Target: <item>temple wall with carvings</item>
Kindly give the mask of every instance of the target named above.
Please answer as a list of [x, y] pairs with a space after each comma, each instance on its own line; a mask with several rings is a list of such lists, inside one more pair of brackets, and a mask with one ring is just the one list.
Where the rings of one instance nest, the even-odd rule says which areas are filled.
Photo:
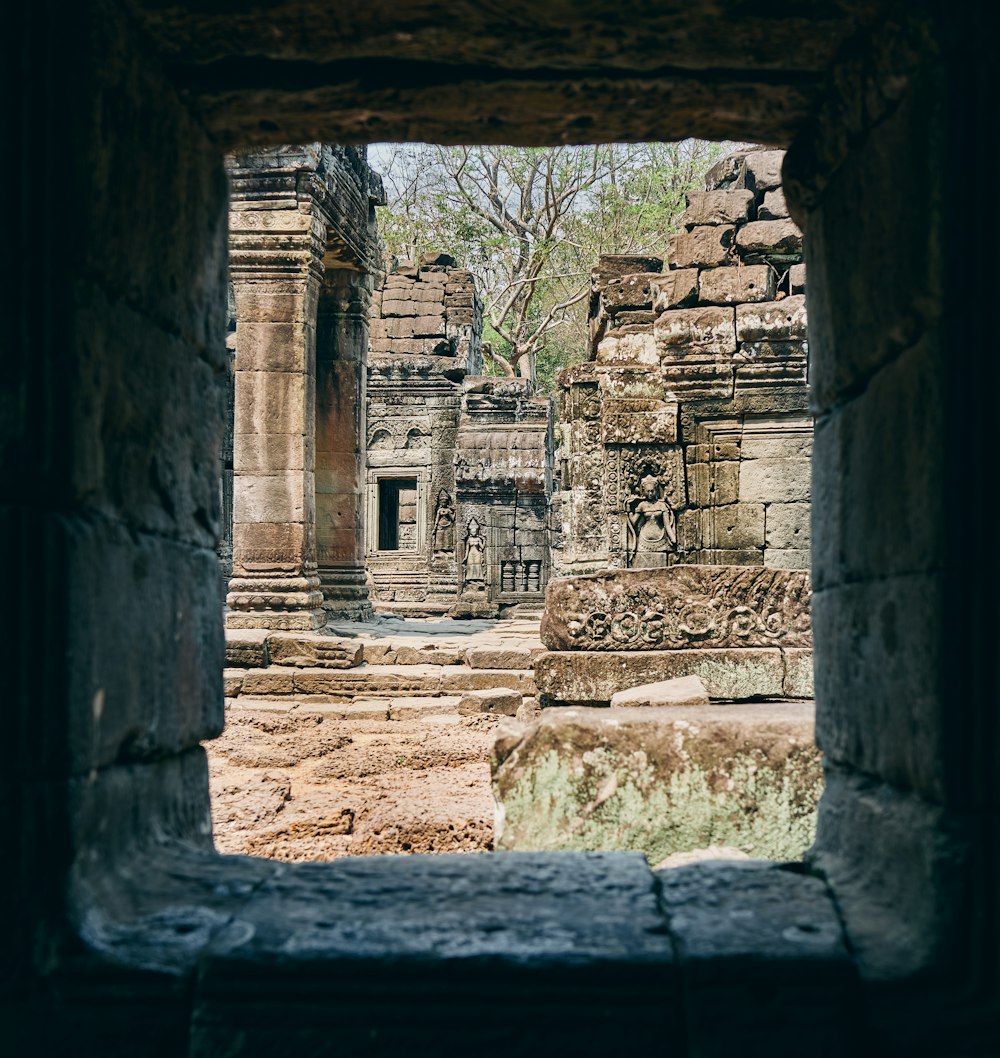
[[367, 393], [365, 515], [366, 560], [372, 598], [379, 607], [405, 613], [447, 612], [457, 593], [454, 456], [461, 394], [461, 377], [480, 366], [481, 306], [471, 274], [455, 268], [454, 258], [443, 255], [426, 255], [415, 265], [404, 261], [388, 274], [373, 298]]
[[540, 607], [550, 565], [549, 528], [553, 444], [551, 400], [535, 395], [530, 381], [482, 376], [482, 306], [473, 277], [446, 254], [426, 254], [416, 263], [398, 262], [373, 300], [367, 393], [366, 554], [372, 597], [379, 608], [409, 614], [440, 613], [483, 616]]
[[559, 374], [559, 490], [555, 510], [554, 563], [559, 573], [574, 574], [609, 568], [661, 567], [678, 563], [742, 565], [800, 569], [809, 567], [810, 464], [813, 428], [808, 410], [805, 281], [801, 232], [789, 217], [780, 183], [782, 150], [730, 154], [707, 174], [705, 192], [691, 192], [666, 258], [603, 255], [592, 276], [590, 361]]

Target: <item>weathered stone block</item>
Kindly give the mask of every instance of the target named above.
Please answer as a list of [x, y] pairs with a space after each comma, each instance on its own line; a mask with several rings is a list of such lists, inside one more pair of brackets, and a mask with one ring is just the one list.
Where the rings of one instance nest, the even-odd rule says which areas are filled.
[[650, 282], [651, 291], [654, 297], [654, 311], [658, 313], [674, 308], [690, 305], [697, 301], [699, 269], [671, 269]]
[[656, 651], [686, 647], [811, 645], [809, 606], [811, 592], [808, 574], [702, 565], [677, 565], [662, 569], [621, 570], [568, 578], [556, 578], [548, 583], [540, 639], [549, 650], [621, 650]]
[[943, 805], [965, 787], [965, 761], [960, 753], [944, 753], [949, 706], [955, 707], [953, 666], [949, 663], [946, 624], [957, 619], [947, 604], [947, 575], [934, 572], [880, 576], [871, 581], [831, 586], [817, 593], [814, 605], [817, 633], [815, 675], [817, 701], [824, 703], [816, 736], [828, 758], [870, 776], [877, 776], [901, 790], [913, 789], [926, 799]]
[[[817, 584], [834, 584], [935, 567], [954, 544], [955, 525], [961, 504], [945, 485], [951, 472], [947, 459], [948, 445], [942, 442], [949, 432], [941, 394], [947, 391], [955, 364], [941, 353], [938, 336], [932, 334], [879, 371], [862, 394], [817, 421], [813, 461], [814, 501], [824, 516], [817, 520], [813, 547]], [[894, 459], [878, 453], [897, 453]]]
[[660, 278], [660, 272], [643, 272], [623, 276], [617, 279], [609, 281], [602, 289], [601, 298], [604, 309], [611, 314], [620, 309], [638, 309], [652, 304], [653, 298], [651, 287], [652, 280]]
[[681, 219], [686, 226], [691, 227], [706, 225], [736, 225], [748, 220], [754, 199], [753, 193], [747, 189], [729, 189], [687, 192], [687, 206]]
[[783, 459], [758, 459], [742, 461], [740, 471], [740, 499], [742, 503], [791, 503], [810, 500], [811, 461], [803, 458]]
[[714, 547], [730, 550], [743, 550], [763, 548], [765, 541], [765, 525], [764, 504], [758, 503], [740, 502], [722, 506], [712, 506], [712, 522], [714, 530]]
[[529, 647], [504, 645], [495, 647], [483, 646], [469, 648], [464, 655], [466, 663], [472, 668], [481, 669], [531, 670], [535, 659], [543, 650], [542, 646]]
[[616, 312], [611, 320], [613, 327], [609, 333], [613, 333], [618, 327], [633, 327], [640, 326], [651, 327], [656, 317], [656, 313], [650, 309], [648, 310], [629, 310]]
[[[747, 1039], [766, 1037], [771, 1054], [794, 1055], [804, 1034], [820, 1033], [827, 1056], [843, 1055], [861, 1049], [855, 1019], [858, 985], [856, 951], [848, 949], [841, 920], [842, 909], [833, 902], [829, 881], [777, 863], [758, 860], [730, 862], [700, 862], [657, 872], [662, 899], [685, 974], [685, 1016], [691, 1053], [719, 1056], [740, 1053]], [[742, 1012], [738, 1018], [720, 1017], [721, 1010]]]
[[300, 322], [256, 322], [237, 318], [236, 338], [239, 371], [279, 371], [300, 372], [312, 369], [309, 359], [313, 339], [312, 328], [307, 324]]
[[439, 337], [445, 335], [445, 318], [443, 314], [375, 319], [371, 321], [371, 338], [376, 339], [390, 338], [397, 339]]
[[269, 664], [266, 641], [267, 634], [266, 630], [260, 630], [255, 633], [251, 632], [227, 634], [225, 644], [225, 662], [227, 667], [254, 668], [265, 668]]
[[601, 430], [602, 444], [673, 444], [677, 442], [677, 403], [649, 399], [621, 400], [607, 399], [602, 404]]
[[592, 276], [600, 287], [614, 280], [633, 273], [662, 272], [663, 260], [656, 257], [633, 254], [629, 255], [601, 254]]
[[782, 654], [785, 667], [784, 694], [787, 698], [813, 699], [814, 695], [813, 656], [813, 650], [799, 648], [783, 649]]
[[315, 491], [312, 474], [304, 471], [287, 471], [283, 473], [265, 476], [260, 475], [243, 478], [237, 475], [234, 498], [234, 523], [279, 523], [284, 522], [303, 523], [312, 515]]
[[699, 274], [699, 300], [706, 303], [725, 304], [737, 304], [743, 302], [769, 302], [775, 295], [775, 275], [773, 269], [766, 265], [745, 265], [740, 267], [705, 269]]
[[764, 220], [751, 222], [738, 229], [736, 236], [736, 245], [744, 254], [752, 256], [798, 256], [802, 254], [802, 232], [791, 219], [783, 220]]
[[762, 203], [758, 210], [757, 220], [772, 220], [789, 218], [789, 214], [783, 189], [777, 188], [765, 193]]
[[273, 633], [268, 637], [267, 644], [270, 660], [273, 665], [343, 669], [361, 664], [363, 656], [362, 643], [358, 641], [318, 635], [304, 636], [287, 633]]
[[729, 460], [720, 462], [692, 464], [687, 467], [687, 477], [689, 501], [698, 506], [706, 507], [738, 503], [739, 494], [739, 460]]
[[505, 688], [494, 688], [490, 689], [468, 691], [463, 695], [458, 703], [457, 710], [460, 715], [474, 715], [482, 713], [490, 713], [514, 716], [522, 703], [523, 697], [519, 691]]
[[249, 371], [237, 370], [235, 377], [235, 412], [234, 435], [271, 434], [304, 434], [307, 419], [306, 410], [309, 379], [297, 373], [282, 371]]
[[674, 310], [662, 313], [657, 319], [653, 331], [657, 348], [664, 359], [688, 358], [695, 359], [708, 359], [730, 357], [736, 352], [735, 316], [733, 308], [713, 307]]
[[679, 269], [695, 267], [715, 267], [729, 261], [735, 228], [727, 225], [697, 227], [687, 232], [680, 233], [676, 236], [672, 263]]
[[693, 706], [710, 704], [707, 690], [701, 680], [696, 676], [689, 676], [645, 685], [615, 693], [610, 701], [611, 708], [625, 708], [671, 706]]
[[733, 396], [735, 375], [732, 364], [728, 361], [720, 360], [689, 363], [680, 359], [665, 362], [661, 370], [664, 386], [677, 397], [691, 400], [705, 398], [727, 398]]
[[292, 695], [295, 690], [294, 674], [291, 670], [279, 671], [270, 669], [260, 670], [251, 669], [246, 671], [243, 678], [242, 693], [250, 697], [257, 697], [266, 698], [272, 695]]
[[781, 172], [785, 153], [782, 149], [768, 151], [752, 151], [745, 156], [737, 180], [737, 185], [759, 194], [767, 190], [779, 187], [781, 183]]
[[497, 743], [492, 762], [494, 793], [499, 807], [497, 845], [501, 849], [639, 849], [654, 863], [673, 853], [724, 843], [755, 856], [798, 860], [813, 841], [817, 802], [823, 785], [820, 755], [813, 740], [814, 709], [803, 703], [764, 704], [603, 710], [548, 709], [528, 727], [511, 728]]
[[789, 270], [789, 291], [792, 295], [805, 293], [806, 287], [806, 264], [795, 264]]
[[299, 433], [288, 434], [260, 432], [255, 434], [233, 434], [234, 454], [240, 475], [268, 475], [290, 470], [305, 470], [307, 457], [311, 457], [314, 437]]
[[767, 505], [765, 516], [765, 544], [767, 548], [789, 548], [808, 549], [810, 542], [810, 507], [809, 503], [771, 503]]
[[605, 337], [598, 343], [596, 360], [601, 363], [639, 363], [653, 366], [659, 364], [659, 355], [657, 351], [657, 344], [652, 333], [642, 333], [638, 334], [627, 334], [620, 337]]
[[737, 305], [736, 310], [736, 338], [741, 342], [782, 341], [807, 338], [806, 300], [804, 295], [792, 295], [778, 301], [755, 304]]
[[810, 552], [805, 549], [787, 549], [765, 548], [763, 556], [763, 563], [766, 568], [787, 569], [807, 569], [810, 565]]

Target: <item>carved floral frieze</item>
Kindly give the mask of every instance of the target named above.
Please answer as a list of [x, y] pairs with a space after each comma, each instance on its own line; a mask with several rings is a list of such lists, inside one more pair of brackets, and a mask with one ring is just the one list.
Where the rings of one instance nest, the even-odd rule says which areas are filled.
[[811, 585], [808, 571], [732, 566], [675, 566], [659, 569], [625, 570], [554, 580], [548, 584], [541, 634], [544, 644], [551, 650], [656, 650], [701, 647], [810, 647], [812, 643], [810, 611]]

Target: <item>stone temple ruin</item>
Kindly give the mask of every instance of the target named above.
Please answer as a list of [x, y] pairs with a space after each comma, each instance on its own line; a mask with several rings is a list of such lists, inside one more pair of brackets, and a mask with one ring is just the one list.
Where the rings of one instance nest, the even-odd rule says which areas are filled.
[[781, 151], [761, 151], [725, 159], [710, 172], [706, 191], [691, 193], [665, 269], [661, 258], [603, 257], [594, 273], [590, 317], [592, 344], [590, 362], [560, 374], [560, 535], [555, 543], [558, 569], [566, 574], [609, 568], [658, 568], [677, 563], [809, 568], [809, 473], [813, 424], [808, 412], [805, 283], [801, 233], [788, 216], [780, 183]]
[[373, 304], [367, 402], [366, 559], [372, 582], [371, 598], [383, 610], [407, 615], [442, 614], [483, 617], [540, 610], [550, 566], [548, 509], [552, 488], [552, 433], [549, 400], [534, 396], [529, 381], [482, 376], [482, 311], [473, 276], [446, 254], [429, 254], [415, 266], [404, 265], [386, 276]]
[[[972, 562], [957, 539], [989, 539], [994, 527], [996, 357], [981, 336], [993, 333], [998, 264], [984, 211], [997, 178], [992, 13], [986, 6], [875, 2], [789, 5], [453, 5], [445, 12], [379, 3], [337, 10], [310, 0], [258, 8], [136, 0], [14, 6], [5, 43], [21, 83], [10, 116], [13, 260], [0, 435], [3, 546], [12, 608], [2, 804], [7, 842], [0, 1010], [11, 1054], [162, 1058], [334, 1053], [605, 1053], [622, 1046], [681, 1054], [874, 1054], [925, 1058], [998, 1054], [998, 577], [996, 562]], [[365, 381], [350, 337], [378, 264], [342, 235], [365, 230], [376, 195], [352, 148], [303, 150], [253, 210], [230, 201], [223, 158], [284, 143], [447, 142], [543, 143], [678, 139], [690, 135], [783, 146], [786, 201], [804, 235], [809, 284], [809, 397], [813, 431], [811, 569], [817, 734], [825, 778], [814, 845], [791, 862], [703, 863], [654, 872], [640, 854], [534, 851], [494, 855], [369, 857], [307, 864], [219, 854], [212, 837], [208, 753], [236, 727], [220, 692], [225, 643], [218, 579], [219, 457], [226, 426], [227, 217], [240, 213], [260, 271], [233, 277], [253, 368], [235, 367], [234, 397], [275, 442], [256, 458], [241, 429], [233, 437], [233, 594], [229, 642], [282, 643], [257, 672], [293, 681], [331, 613], [365, 613], [361, 416], [339, 416], [343, 437], [311, 429], [321, 398]], [[651, 769], [666, 767], [710, 721], [690, 711], [649, 754]], [[607, 765], [580, 830], [643, 778]], [[319, 302], [325, 296], [345, 336], [343, 374], [321, 348]], [[514, 793], [521, 788], [523, 732], [499, 745]], [[269, 722], [295, 741], [309, 713], [293, 700]], [[574, 572], [601, 577], [586, 556], [608, 545], [602, 520]], [[581, 727], [634, 707], [576, 707]], [[767, 511], [760, 563], [725, 570], [796, 574], [767, 564]], [[668, 560], [656, 577], [717, 567]], [[622, 564], [613, 575], [633, 578], [651, 567]], [[55, 218], [70, 203], [74, 237]]]
[[[362, 311], [372, 275], [371, 255], [324, 252], [317, 300], [316, 362], [335, 392], [364, 393], [363, 420], [316, 444], [314, 474], [327, 490], [313, 530], [302, 506], [302, 540], [317, 539], [318, 584], [327, 628], [297, 628], [290, 604], [315, 608], [317, 595], [247, 597], [248, 570], [272, 579], [279, 566], [236, 546], [226, 687], [232, 729], [216, 750], [222, 759], [245, 760], [256, 714], [328, 718], [354, 747], [332, 757], [333, 770], [362, 753], [362, 771], [374, 768], [351, 724], [386, 723], [406, 743], [424, 718], [510, 716], [491, 755], [497, 816], [491, 840], [486, 819], [386, 821], [354, 787], [326, 794], [346, 801], [334, 825], [300, 817], [300, 807], [324, 788], [307, 777], [292, 784], [294, 809], [275, 810], [240, 843], [242, 784], [229, 767], [219, 832], [234, 850], [295, 855], [284, 829], [307, 834], [311, 854], [468, 848], [636, 848], [650, 855], [686, 853], [725, 837], [730, 848], [781, 858], [799, 855], [811, 840], [821, 763], [812, 743], [812, 661], [808, 562], [809, 466], [812, 426], [807, 410], [803, 238], [782, 204], [780, 151], [748, 151], [729, 157], [709, 174], [706, 191], [693, 192], [666, 258], [602, 257], [593, 275], [590, 362], [560, 374], [559, 475], [553, 479], [553, 408], [525, 379], [483, 375], [482, 308], [474, 277], [443, 252], [377, 274], [367, 331]], [[260, 351], [267, 340], [301, 344], [306, 333], [240, 319], [240, 305], [269, 305], [276, 264], [271, 243], [234, 236], [236, 385], [233, 440], [235, 511], [254, 510], [263, 484], [246, 466], [269, 450], [273, 467], [310, 443], [254, 431], [260, 413], [240, 405], [264, 386], [260, 365], [306, 363], [292, 349]], [[359, 157], [317, 146], [283, 151], [234, 168], [233, 232], [295, 229], [288, 211], [325, 218], [327, 247], [346, 244], [316, 202], [343, 180], [377, 200], [377, 182]], [[691, 737], [690, 752], [707, 760], [684, 801], [674, 787], [694, 766], [667, 752], [652, 771], [624, 777], [637, 745], [673, 745], [681, 722], [726, 734]], [[386, 616], [470, 618], [472, 624], [423, 625], [423, 638]], [[357, 575], [360, 514], [369, 587], [366, 601]], [[306, 188], [294, 205], [276, 204], [276, 187]], [[717, 793], [721, 782], [744, 791], [738, 805]], [[288, 749], [262, 748], [260, 761], [288, 760]], [[365, 464], [364, 500], [347, 492]], [[675, 700], [676, 681], [693, 681], [693, 697]], [[301, 731], [301, 757], [312, 757], [310, 733]], [[594, 793], [613, 780], [617, 790], [593, 804]], [[478, 748], [483, 784], [489, 737]], [[316, 438], [329, 415], [317, 402]], [[734, 706], [748, 701], [776, 703], [764, 710]], [[653, 804], [660, 805], [660, 825], [645, 820]], [[639, 817], [622, 815], [626, 803], [642, 805]], [[352, 291], [352, 302], [335, 301], [333, 290]], [[344, 562], [333, 576], [333, 545]], [[236, 521], [233, 537], [254, 528]], [[286, 788], [263, 776], [272, 794]]]

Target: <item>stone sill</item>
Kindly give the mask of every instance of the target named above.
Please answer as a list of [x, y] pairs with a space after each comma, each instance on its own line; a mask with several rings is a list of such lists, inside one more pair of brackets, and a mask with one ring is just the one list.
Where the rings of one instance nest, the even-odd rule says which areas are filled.
[[[628, 853], [531, 853], [353, 858], [326, 864], [286, 864], [161, 846], [152, 859], [132, 857], [117, 875], [116, 891], [90, 892], [81, 933], [89, 953], [67, 970], [63, 995], [104, 993], [134, 1027], [128, 1004], [155, 995], [159, 1016], [189, 1024], [189, 1055], [368, 1054], [462, 1054], [615, 1053], [623, 1043], [675, 1054], [760, 1053], [746, 1046], [756, 1030], [767, 1031], [767, 1054], [798, 1054], [805, 1037], [811, 1054], [848, 1054], [857, 1005], [857, 979], [827, 887], [795, 865], [752, 862], [700, 864], [653, 874], [641, 855]], [[740, 1016], [721, 1016], [720, 1004]]]

